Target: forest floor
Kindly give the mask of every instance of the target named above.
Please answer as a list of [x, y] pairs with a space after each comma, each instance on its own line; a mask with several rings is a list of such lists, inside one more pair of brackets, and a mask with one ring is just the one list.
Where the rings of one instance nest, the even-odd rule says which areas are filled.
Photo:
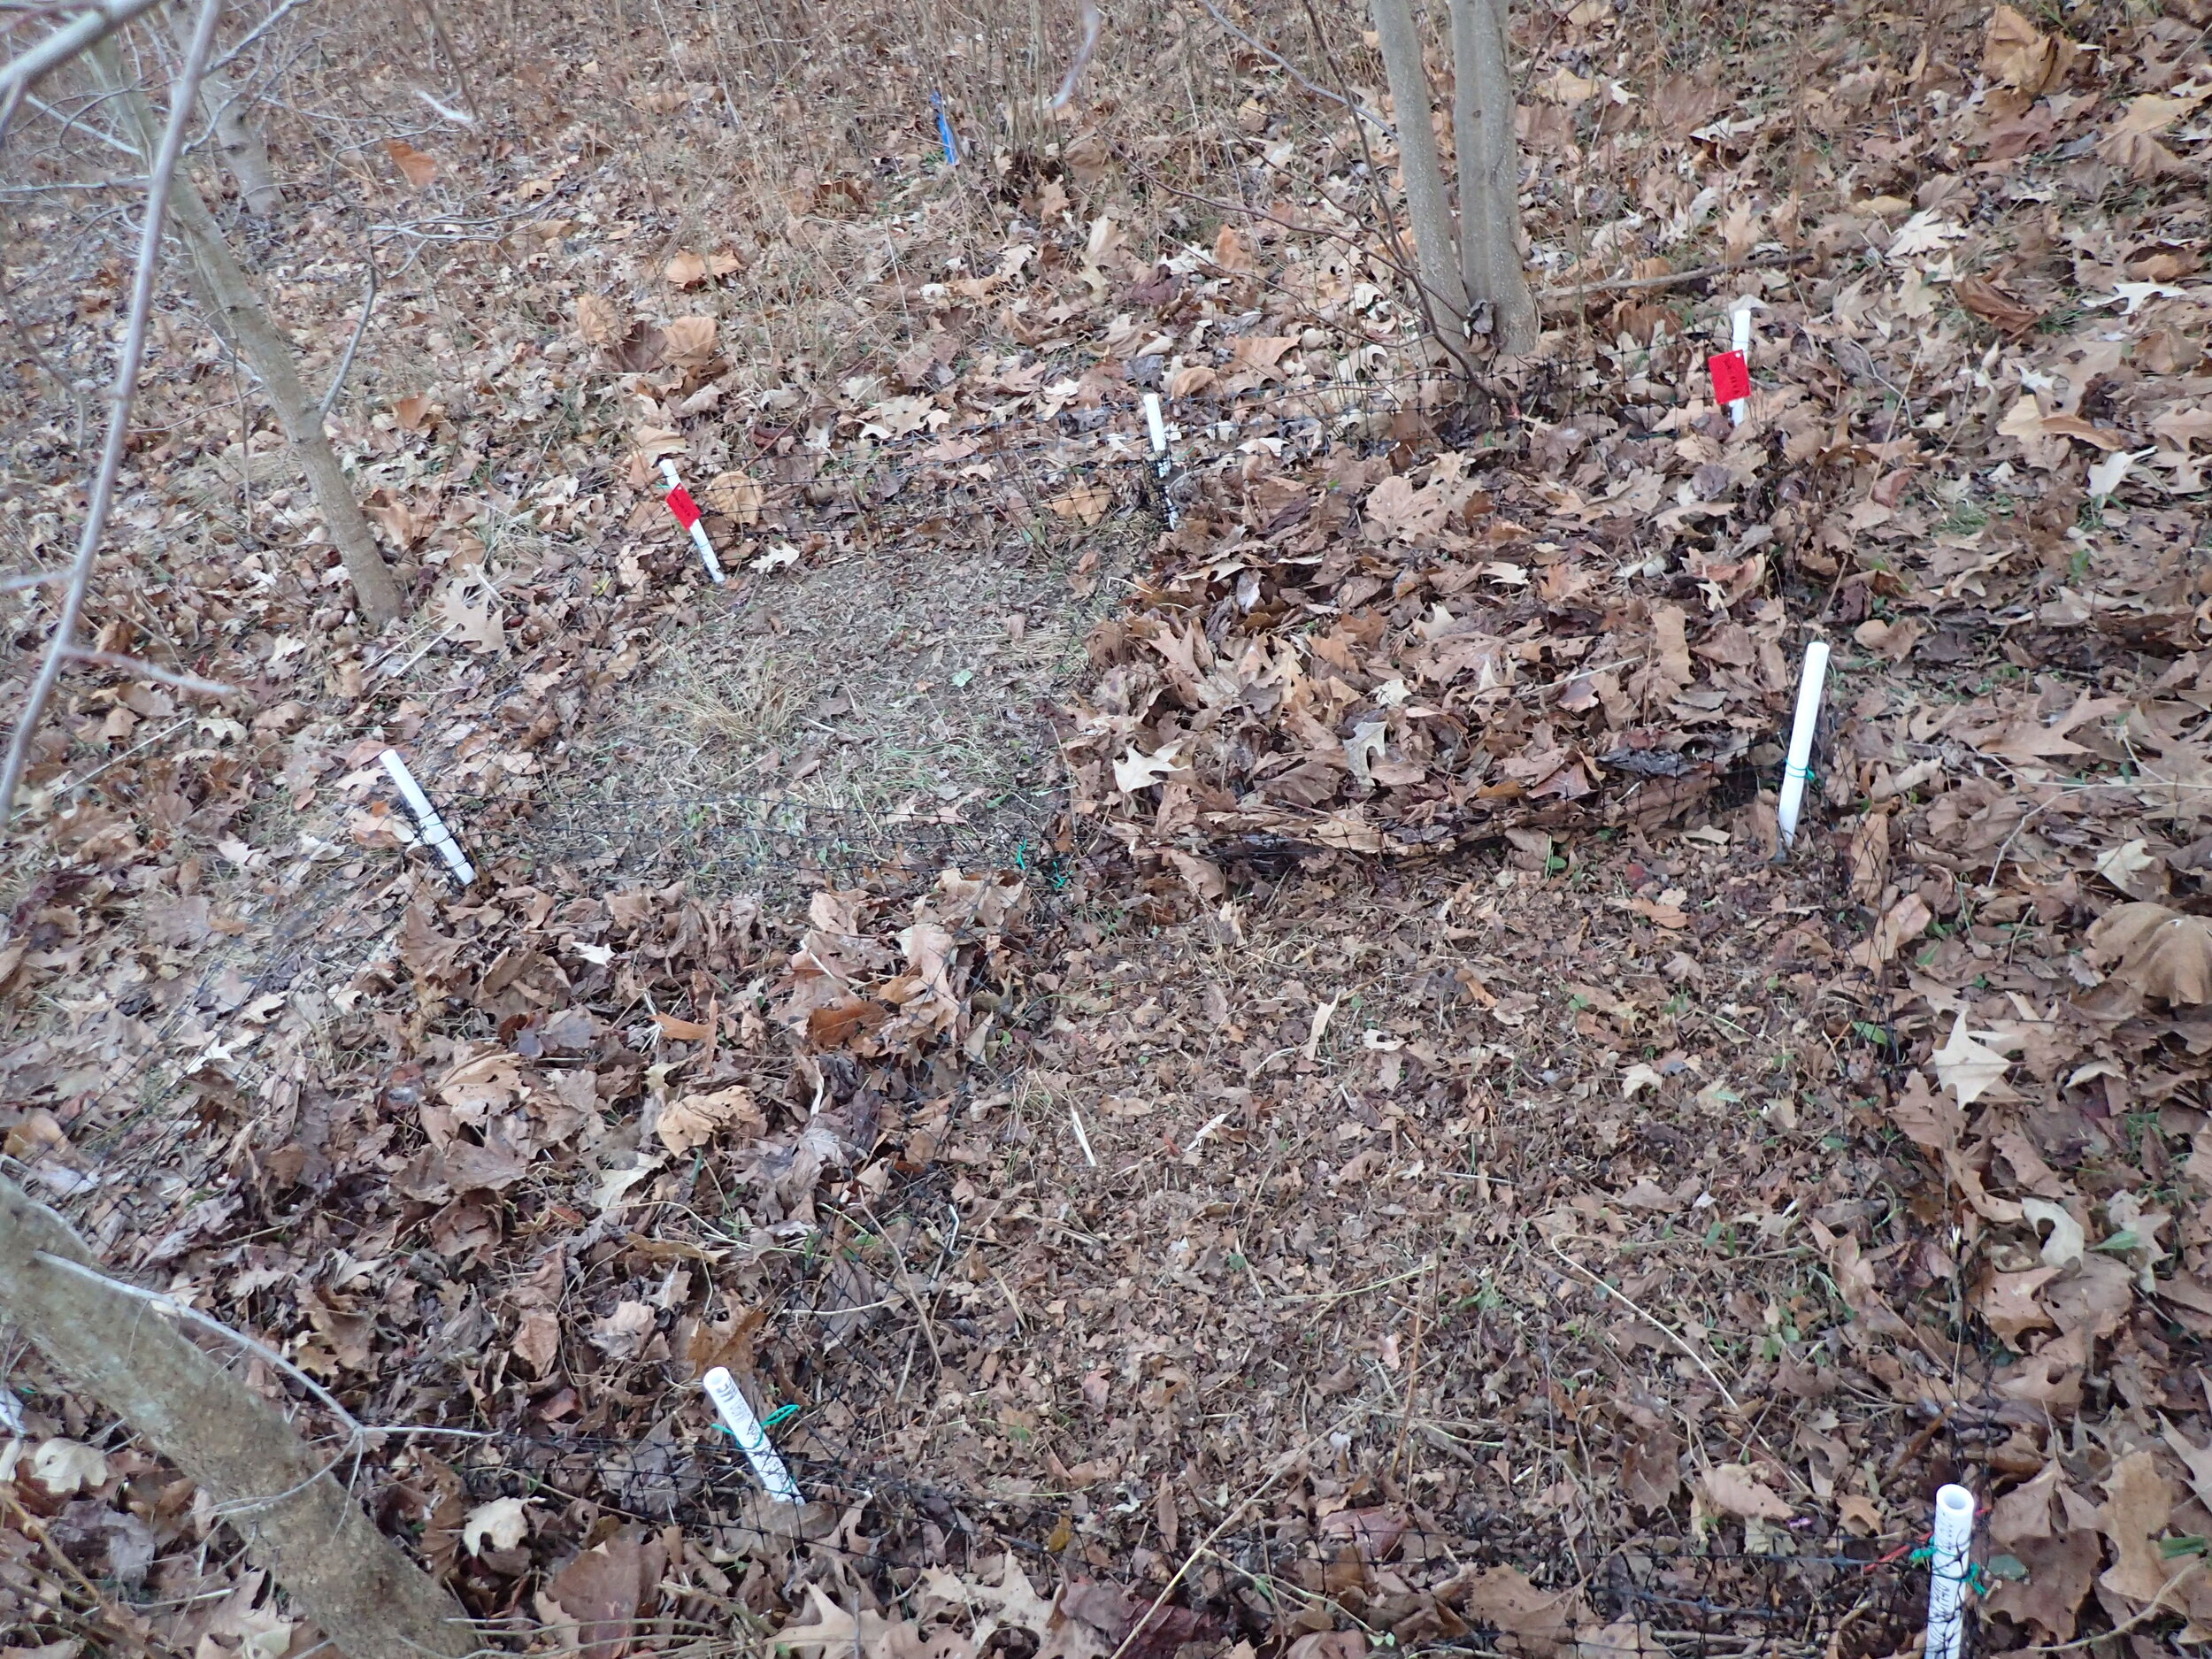
[[[391, 135], [333, 163], [414, 246], [489, 213], [498, 227], [389, 277], [333, 425], [417, 605], [380, 639], [350, 626], [306, 496], [188, 311], [166, 314], [96, 611], [102, 648], [237, 687], [213, 703], [127, 671], [73, 672], [11, 834], [0, 1048], [8, 1158], [111, 1265], [256, 1336], [373, 1428], [362, 1478], [377, 1517], [452, 1583], [495, 1645], [923, 1659], [1348, 1659], [1372, 1646], [1525, 1655], [1892, 1655], [1916, 1640], [1931, 1494], [1960, 1479], [1987, 1505], [1978, 1585], [1985, 1647], [2152, 1653], [2212, 1629], [2212, 1153], [2211, 657], [2200, 441], [2212, 442], [2201, 167], [2212, 62], [2179, 14], [1763, 16], [1701, 56], [1679, 22], [1585, 3], [1526, 40], [1532, 260], [1551, 298], [1540, 357], [1459, 388], [1429, 363], [1374, 217], [1371, 133], [1196, 15], [1129, 25], [1074, 120], [940, 164], [916, 47], [861, 30], [772, 95], [718, 34], [520, 54], [502, 137], [444, 135], [370, 69]], [[318, 1640], [178, 1475], [26, 1356], [0, 1570], [11, 1640], [127, 1652], [303, 1655]], [[25, 565], [57, 557], [81, 502], [81, 434], [19, 364], [7, 529]], [[360, 248], [303, 206], [257, 242], [258, 273], [326, 372], [352, 330]], [[47, 226], [13, 227], [12, 265], [66, 369], [96, 365], [120, 269]], [[1804, 831], [1779, 846], [1774, 790], [1803, 646], [1837, 649]], [[770, 1505], [715, 1431], [697, 1379], [717, 1363], [740, 1377], [811, 1501]], [[464, 892], [426, 855], [376, 758], [404, 753], [477, 863]], [[1714, 408], [1703, 365], [1739, 302], [1756, 307], [1748, 419]], [[657, 495], [664, 456], [698, 494], [732, 579], [715, 588]], [[861, 149], [806, 113], [864, 77], [905, 114]], [[1165, 395], [1177, 454], [1164, 493], [1138, 400]], [[47, 626], [34, 597], [10, 619], [16, 683]]]

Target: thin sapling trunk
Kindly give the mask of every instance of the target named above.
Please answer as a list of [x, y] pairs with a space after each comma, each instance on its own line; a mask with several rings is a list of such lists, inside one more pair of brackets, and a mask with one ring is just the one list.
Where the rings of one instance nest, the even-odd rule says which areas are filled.
[[[302, 465], [350, 581], [362, 615], [372, 628], [380, 628], [403, 612], [403, 598], [324, 430], [320, 411], [302, 383], [295, 351], [270, 317], [204, 199], [182, 173], [173, 181], [169, 212], [188, 249], [190, 285], [200, 308], [258, 378], [295, 454]], [[99, 42], [88, 54], [96, 78], [125, 110], [131, 140], [150, 158], [159, 131], [143, 94], [125, 73], [112, 38]]]
[[1540, 326], [1521, 256], [1519, 200], [1520, 171], [1505, 27], [1507, 0], [1449, 0], [1455, 72], [1454, 117], [1460, 200], [1460, 258], [1471, 305], [1486, 301], [1492, 306], [1499, 352], [1509, 357], [1525, 357], [1535, 349]]
[[1453, 241], [1449, 204], [1432, 124], [1430, 84], [1424, 66], [1418, 34], [1409, 0], [1371, 0], [1379, 47], [1394, 107], [1398, 147], [1421, 282], [1438, 327], [1449, 332], [1446, 345], [1455, 358], [1463, 357], [1466, 289]]

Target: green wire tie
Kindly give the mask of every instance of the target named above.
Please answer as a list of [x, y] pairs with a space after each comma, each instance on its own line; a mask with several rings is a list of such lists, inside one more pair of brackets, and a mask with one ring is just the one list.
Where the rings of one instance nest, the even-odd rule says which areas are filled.
[[[1962, 1578], [1965, 1587], [1979, 1597], [1991, 1594], [1992, 1585], [1980, 1563], [1969, 1563]], [[1932, 1542], [1912, 1551], [1907, 1558], [1910, 1564], [1925, 1565], [1932, 1563], [1935, 1552]]]
[[[760, 1420], [764, 1433], [795, 1417], [802, 1409], [797, 1403], [787, 1403], [776, 1409]], [[733, 1431], [718, 1418], [715, 1426], [741, 1447]]]

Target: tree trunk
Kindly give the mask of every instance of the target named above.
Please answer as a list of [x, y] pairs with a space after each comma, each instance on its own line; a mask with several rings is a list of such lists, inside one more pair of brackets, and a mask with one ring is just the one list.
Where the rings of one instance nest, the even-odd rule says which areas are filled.
[[1449, 331], [1447, 347], [1455, 358], [1463, 357], [1467, 290], [1452, 239], [1450, 211], [1432, 125], [1430, 88], [1409, 0], [1372, 0], [1372, 10], [1395, 114], [1398, 149], [1422, 284], [1437, 327]]
[[1455, 70], [1455, 130], [1460, 201], [1460, 256], [1471, 303], [1486, 301], [1492, 304], [1499, 351], [1507, 356], [1524, 357], [1536, 349], [1540, 329], [1537, 310], [1520, 254], [1520, 160], [1513, 124], [1514, 110], [1505, 27], [1507, 0], [1449, 0]]
[[[376, 543], [348, 479], [326, 438], [319, 409], [303, 386], [293, 349], [270, 318], [204, 201], [180, 168], [173, 187], [168, 211], [188, 249], [190, 283], [197, 303], [258, 379], [305, 473], [354, 589], [358, 610], [372, 627], [380, 628], [404, 609], [401, 589]], [[119, 96], [133, 142], [150, 157], [157, 141], [158, 127], [142, 92], [125, 74], [112, 38], [94, 46], [88, 54], [103, 90]]]
[[283, 204], [282, 192], [274, 179], [267, 146], [259, 128], [247, 119], [238, 94], [227, 80], [211, 75], [204, 82], [203, 104], [212, 111], [214, 134], [218, 149], [238, 186], [242, 200], [250, 213], [262, 219], [276, 213]]
[[[208, 73], [201, 80], [200, 109], [210, 123], [217, 150], [238, 187], [240, 196], [250, 213], [264, 219], [282, 207], [282, 194], [273, 177], [265, 140], [258, 127], [248, 119], [245, 105], [232, 83], [225, 77]], [[180, 42], [189, 37], [190, 24], [182, 9], [170, 14]]]
[[92, 1255], [62, 1218], [0, 1177], [0, 1311], [74, 1382], [115, 1413], [220, 1505], [254, 1559], [349, 1659], [460, 1659], [480, 1647], [459, 1604], [373, 1526], [324, 1454], [305, 1444], [275, 1408], [178, 1332], [149, 1303], [42, 1257], [53, 1257], [98, 1271]]

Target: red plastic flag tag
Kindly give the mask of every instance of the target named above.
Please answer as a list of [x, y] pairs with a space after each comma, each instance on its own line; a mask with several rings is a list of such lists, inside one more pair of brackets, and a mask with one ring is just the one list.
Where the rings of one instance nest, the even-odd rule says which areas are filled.
[[1724, 405], [1748, 396], [1751, 388], [1747, 362], [1742, 352], [1732, 350], [1709, 357], [1709, 365], [1716, 402]]
[[668, 506], [681, 526], [687, 530], [702, 518], [701, 511], [684, 488], [678, 486], [668, 492], [665, 498]]

